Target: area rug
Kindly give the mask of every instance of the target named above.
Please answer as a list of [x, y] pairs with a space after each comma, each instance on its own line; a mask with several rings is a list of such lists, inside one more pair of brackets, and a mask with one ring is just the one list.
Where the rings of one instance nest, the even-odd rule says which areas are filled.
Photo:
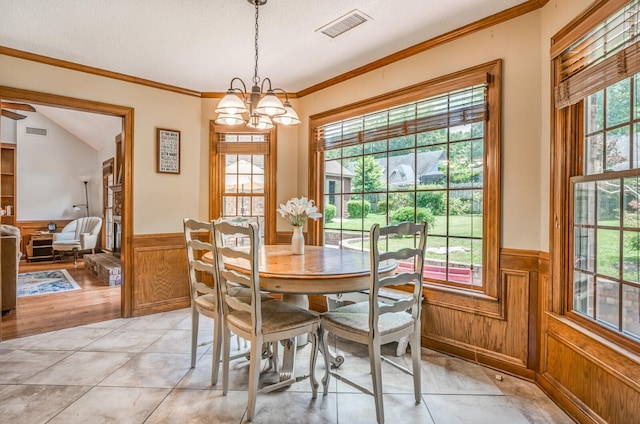
[[18, 297], [55, 293], [82, 289], [66, 270], [62, 269], [60, 270], [42, 271], [36, 272], [22, 273], [18, 274], [17, 293]]

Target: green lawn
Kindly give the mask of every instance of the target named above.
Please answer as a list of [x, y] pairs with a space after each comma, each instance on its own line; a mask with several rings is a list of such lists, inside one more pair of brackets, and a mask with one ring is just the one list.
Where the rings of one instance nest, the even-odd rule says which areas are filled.
[[[597, 229], [597, 273], [607, 275], [615, 278], [619, 278], [620, 248], [620, 235], [619, 230]], [[640, 256], [640, 252], [628, 247], [623, 239], [622, 255], [623, 267], [623, 277], [625, 280], [638, 282], [639, 278], [637, 266], [629, 266], [638, 263]], [[603, 221], [599, 222], [600, 225], [615, 226], [620, 224], [617, 220], [615, 221]]]
[[[449, 217], [449, 225], [448, 230], [450, 249], [449, 260], [466, 264], [482, 264], [482, 258], [482, 224], [482, 216], [460, 215]], [[597, 261], [598, 273], [618, 278], [620, 257], [620, 240], [618, 230], [599, 229], [597, 233]], [[427, 258], [437, 260], [446, 260], [446, 252], [447, 216], [435, 216], [435, 226], [429, 228], [427, 240]], [[365, 233], [365, 248], [368, 248], [366, 239], [368, 231], [373, 224], [377, 223], [382, 226], [386, 225], [386, 215], [370, 214], [362, 219], [335, 219], [330, 223], [325, 223], [324, 227], [326, 231], [337, 230], [360, 232]], [[640, 256], [640, 252], [623, 246], [623, 263], [627, 264], [637, 262]], [[389, 240], [389, 249], [395, 249], [404, 245], [409, 246], [413, 244], [413, 238]], [[638, 270], [624, 268], [624, 278], [630, 281], [638, 281]], [[356, 240], [350, 244], [357, 248], [362, 247], [362, 242]], [[598, 223], [602, 225], [620, 225], [615, 221]], [[469, 238], [474, 236], [477, 240]]]
[[[450, 216], [449, 228], [450, 244], [449, 261], [467, 264], [482, 264], [482, 241], [468, 238], [473, 237], [482, 238], [482, 216]], [[447, 216], [437, 216], [433, 228], [429, 227], [427, 241], [427, 258], [444, 261], [447, 259], [446, 252]], [[367, 233], [371, 226], [376, 222], [382, 226], [386, 225], [386, 215], [370, 214], [363, 219], [342, 219], [342, 221], [335, 219], [330, 223], [325, 223], [325, 231], [338, 230], [360, 232], [365, 232], [365, 248], [368, 248]], [[413, 237], [389, 239], [389, 249], [394, 250], [403, 246], [413, 246]], [[362, 242], [358, 240], [350, 243], [353, 247], [358, 248], [362, 247]]]
[[[449, 236], [472, 237], [482, 237], [482, 217], [477, 215], [459, 215], [450, 217], [449, 228]], [[368, 231], [373, 224], [377, 223], [382, 226], [387, 225], [386, 219], [386, 215], [370, 214], [367, 217], [359, 219], [347, 219], [343, 218], [342, 220], [335, 219], [330, 223], [324, 223], [325, 230], [336, 229], [359, 231]], [[435, 216], [435, 226], [429, 228], [429, 234], [436, 235], [447, 235], [447, 216]]]

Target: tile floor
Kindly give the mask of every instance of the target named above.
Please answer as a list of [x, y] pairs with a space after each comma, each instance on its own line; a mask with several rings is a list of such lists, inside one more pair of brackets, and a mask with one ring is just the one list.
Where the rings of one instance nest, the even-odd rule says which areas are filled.
[[[210, 387], [212, 320], [202, 317], [200, 326], [198, 360], [195, 370], [190, 368], [190, 311], [183, 310], [129, 319], [118, 319], [4, 342], [0, 342], [0, 418], [4, 423], [148, 423], [241, 423], [245, 421], [247, 394], [248, 361], [243, 358], [233, 361], [228, 396], [222, 396], [221, 383]], [[533, 384], [460, 359], [423, 349], [422, 374], [422, 403], [415, 405], [411, 377], [383, 363], [385, 417], [387, 423], [447, 424], [452, 423], [570, 423], [574, 422]], [[375, 423], [374, 399], [332, 378], [327, 397], [320, 392], [313, 401], [308, 379], [280, 391], [258, 395], [254, 423]], [[339, 371], [364, 385], [371, 384], [365, 348], [338, 340], [333, 346], [347, 358]], [[307, 372], [309, 350], [309, 346], [299, 349], [296, 374]], [[324, 366], [320, 355], [316, 372], [319, 381], [324, 374]], [[393, 357], [394, 346], [389, 344], [384, 352]], [[269, 380], [274, 374], [265, 373], [263, 380]], [[404, 362], [408, 356], [395, 359]], [[496, 380], [496, 375], [502, 375], [502, 381]]]

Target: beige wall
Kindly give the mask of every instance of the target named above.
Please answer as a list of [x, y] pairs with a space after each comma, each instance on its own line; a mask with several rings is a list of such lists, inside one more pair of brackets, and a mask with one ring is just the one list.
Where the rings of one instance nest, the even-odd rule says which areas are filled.
[[[134, 234], [145, 234], [175, 232], [182, 232], [182, 218], [186, 216], [196, 216], [200, 213], [199, 200], [199, 188], [203, 181], [200, 173], [201, 147], [203, 136], [200, 125], [201, 111], [201, 98], [183, 95], [83, 73], [0, 55], [0, 85], [131, 107], [135, 109], [134, 118], [134, 167], [133, 171], [134, 185]], [[155, 131], [156, 127], [181, 130], [181, 175], [155, 173]]]
[[593, 2], [589, 0], [564, 0], [562, 1], [551, 1], [541, 10], [542, 20], [540, 42], [541, 57], [542, 57], [540, 72], [542, 76], [541, 83], [542, 102], [541, 107], [542, 111], [541, 154], [540, 160], [541, 168], [541, 182], [542, 192], [540, 208], [540, 215], [542, 219], [543, 228], [548, 230], [541, 233], [541, 250], [549, 251], [549, 234], [550, 198], [549, 194], [550, 188], [550, 137], [551, 133], [550, 122], [552, 107], [551, 89], [550, 40], [552, 36], [589, 6]]
[[304, 121], [297, 134], [300, 139], [298, 161], [301, 178], [299, 189], [306, 187], [308, 144], [308, 116], [334, 108], [497, 59], [503, 59], [503, 125], [502, 196], [503, 200], [502, 227], [502, 247], [538, 250], [542, 247], [540, 234], [548, 230], [542, 227], [540, 208], [542, 194], [541, 179], [541, 167], [539, 162], [531, 159], [541, 156], [541, 63], [539, 30], [540, 26], [540, 10], [528, 14], [392, 64], [341, 84], [299, 99], [300, 111]]

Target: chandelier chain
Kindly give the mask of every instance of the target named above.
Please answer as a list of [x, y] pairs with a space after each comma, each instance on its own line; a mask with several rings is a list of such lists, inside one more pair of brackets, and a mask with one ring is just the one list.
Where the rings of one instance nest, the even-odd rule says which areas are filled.
[[259, 28], [258, 24], [259, 12], [259, 1], [255, 0], [255, 59], [254, 74], [253, 81], [256, 86], [260, 82], [260, 78], [258, 76], [258, 56], [259, 58], [258, 49], [258, 36]]

